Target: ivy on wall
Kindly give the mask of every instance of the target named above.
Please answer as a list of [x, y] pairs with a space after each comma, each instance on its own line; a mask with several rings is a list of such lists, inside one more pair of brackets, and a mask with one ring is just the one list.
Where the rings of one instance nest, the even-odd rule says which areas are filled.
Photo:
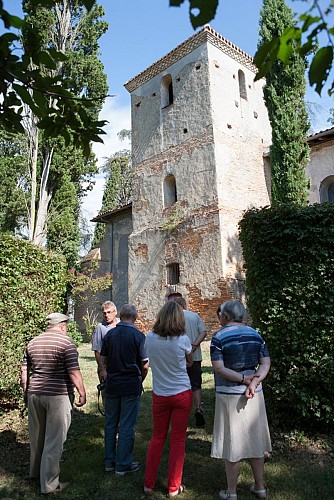
[[334, 373], [334, 203], [302, 207], [287, 206], [248, 210], [239, 225], [246, 271], [247, 302], [253, 322], [253, 326], [259, 330], [267, 342], [272, 360], [272, 367], [266, 387], [269, 410], [275, 418], [290, 425], [302, 424], [311, 427], [330, 427], [334, 422], [334, 390], [332, 382]]
[[45, 330], [45, 317], [52, 312], [64, 312], [67, 279], [66, 262], [63, 257], [46, 251], [28, 242], [9, 235], [2, 235], [0, 242], [0, 364], [0, 397], [4, 400], [13, 400], [20, 394], [19, 385], [19, 379], [20, 365], [26, 344], [35, 336]]

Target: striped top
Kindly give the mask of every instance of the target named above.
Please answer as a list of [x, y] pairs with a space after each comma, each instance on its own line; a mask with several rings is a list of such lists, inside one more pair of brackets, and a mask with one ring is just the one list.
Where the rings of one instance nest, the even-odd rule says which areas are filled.
[[[218, 330], [212, 338], [210, 347], [211, 361], [223, 360], [225, 367], [245, 375], [254, 374], [259, 363], [262, 357], [269, 357], [269, 353], [264, 341], [257, 331], [247, 325], [240, 323], [240, 324], [227, 325]], [[228, 380], [221, 376], [215, 373], [215, 382], [216, 392], [228, 394], [239, 394], [245, 392], [245, 385], [241, 385], [236, 382]], [[255, 392], [262, 390], [261, 383]]]
[[56, 330], [49, 329], [48, 331], [36, 337], [30, 341], [25, 351], [23, 361], [23, 365], [27, 365], [28, 370], [32, 370], [32, 375], [29, 382], [28, 391], [31, 394], [58, 395], [73, 394], [74, 387], [70, 380], [68, 372], [79, 369], [77, 348], [70, 337]]

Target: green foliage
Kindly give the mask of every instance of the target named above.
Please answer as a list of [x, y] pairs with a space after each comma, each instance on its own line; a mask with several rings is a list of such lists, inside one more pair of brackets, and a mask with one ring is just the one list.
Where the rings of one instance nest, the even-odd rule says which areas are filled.
[[[305, 69], [305, 61], [296, 50], [296, 44], [290, 44], [290, 64], [285, 66], [283, 62], [278, 60], [272, 65], [267, 74], [266, 84], [264, 88], [264, 96], [272, 128], [272, 144], [270, 150], [270, 158], [272, 177], [272, 204], [287, 203], [295, 203], [306, 206], [308, 198], [308, 180], [305, 171], [305, 167], [309, 160], [309, 148], [306, 141], [309, 124], [304, 98], [306, 89], [306, 85], [304, 73]], [[294, 21], [291, 9], [287, 7], [284, 0], [264, 0], [261, 12], [260, 27], [261, 45], [272, 39], [278, 37]]]
[[[63, 136], [67, 145], [74, 139], [75, 144], [83, 149], [86, 156], [90, 155], [90, 141], [104, 142], [99, 136], [105, 133], [102, 129], [106, 122], [93, 117], [91, 110], [95, 109], [98, 100], [101, 106], [107, 92], [92, 97], [83, 92], [79, 97], [73, 80], [68, 74], [59, 72], [58, 68], [70, 63], [62, 47], [55, 47], [51, 44], [45, 45], [43, 36], [46, 32], [47, 26], [40, 30], [39, 20], [48, 18], [50, 28], [52, 16], [51, 10], [56, 2], [49, 0], [32, 0], [24, 2], [27, 9], [34, 10], [38, 13], [36, 18], [38, 29], [29, 30], [29, 21], [11, 15], [3, 9], [3, 2], [0, 0], [0, 15], [7, 30], [11, 28], [21, 28], [26, 35], [30, 30], [29, 41], [26, 37], [25, 51], [21, 56], [16, 47], [20, 44], [20, 36], [8, 31], [3, 34], [0, 38], [0, 78], [2, 83], [0, 91], [0, 115], [2, 128], [12, 133], [23, 133], [23, 117], [24, 105], [27, 105], [38, 119], [38, 127], [44, 130], [45, 137], [52, 137]], [[95, 2], [91, 0], [83, 0], [79, 2], [73, 1], [72, 5], [76, 10], [83, 9], [82, 4], [90, 11], [88, 17], [94, 18]], [[93, 64], [90, 55], [86, 52], [87, 61]], [[92, 34], [87, 28], [86, 39]], [[57, 106], [53, 103], [56, 98]]]
[[27, 171], [26, 158], [28, 154], [27, 144], [24, 137], [20, 135], [13, 137], [0, 131], [0, 175], [1, 179], [0, 190], [0, 232], [13, 232], [21, 227], [23, 218], [26, 216], [26, 210], [25, 199], [23, 195], [23, 189], [25, 188]]
[[8, 235], [2, 235], [0, 242], [0, 342], [1, 347], [0, 358], [1, 371], [0, 376], [0, 393], [3, 398], [13, 399], [19, 395], [19, 371], [24, 349], [27, 343], [35, 336], [44, 331], [46, 316], [52, 312], [60, 312], [64, 311], [67, 275], [66, 274], [66, 264], [63, 257], [43, 250], [30, 243]]
[[334, 126], [334, 108], [331, 108], [329, 111], [330, 115], [327, 121], [332, 125]]
[[294, 426], [300, 424], [319, 428], [334, 425], [334, 391], [332, 381], [334, 374], [334, 285], [334, 203], [328, 203], [304, 208], [286, 206], [247, 211], [240, 223], [240, 240], [242, 244], [246, 270], [247, 301], [254, 327], [259, 329], [268, 344], [272, 360], [272, 366], [267, 385], [269, 407], [273, 409], [273, 418], [281, 418], [281, 423]]
[[76, 305], [83, 306], [85, 307], [85, 313], [83, 316], [86, 334], [90, 341], [94, 327], [96, 326], [98, 313], [96, 312], [100, 303], [98, 293], [110, 289], [112, 282], [112, 278], [110, 273], [101, 276], [97, 274], [99, 265], [97, 260], [93, 260], [88, 267], [83, 268], [81, 273], [72, 268], [68, 272], [68, 282], [71, 288], [71, 294]]
[[[307, 54], [312, 54], [312, 58], [309, 71], [309, 82], [320, 95], [323, 88], [329, 78], [332, 67], [334, 50], [334, 27], [329, 24], [331, 15], [334, 7], [333, 0], [329, 0], [326, 8], [322, 9], [318, 0], [312, 0], [309, 9], [300, 16], [297, 24], [293, 19], [281, 33], [274, 35], [259, 47], [254, 59], [259, 71], [256, 77], [257, 80], [267, 75], [273, 65], [279, 60], [283, 62], [285, 66], [293, 62], [292, 55], [294, 51], [293, 46], [297, 45], [298, 52], [302, 58]], [[219, 0], [189, 0], [189, 14], [191, 23], [194, 29], [209, 23], [215, 16]], [[170, 6], [179, 7], [185, 0], [170, 0]], [[325, 35], [322, 40], [327, 40], [322, 47], [319, 41], [320, 35]], [[334, 81], [328, 91], [330, 95], [334, 90]], [[302, 38], [306, 38], [303, 44]]]
[[47, 237], [47, 246], [51, 249], [63, 254], [66, 258], [69, 268], [75, 266], [77, 262], [81, 235], [79, 227], [80, 209], [80, 203], [85, 194], [92, 186], [92, 177], [97, 171], [93, 157], [88, 158], [84, 158], [81, 151], [72, 146], [65, 148], [63, 140], [58, 140], [54, 147], [55, 151], [50, 172], [48, 185], [53, 194], [49, 210]]
[[67, 333], [71, 338], [77, 347], [83, 342], [83, 340], [81, 332], [79, 330], [75, 321], [70, 321], [67, 326]]
[[[80, 231], [79, 226], [80, 204], [85, 193], [92, 185], [92, 176], [97, 173], [94, 155], [84, 154], [77, 146], [76, 138], [70, 126], [63, 126], [62, 137], [51, 138], [47, 132], [39, 132], [38, 137], [32, 132], [35, 128], [25, 125], [30, 148], [35, 154], [38, 143], [38, 152], [36, 166], [26, 155], [26, 168], [21, 177], [24, 181], [25, 187], [20, 198], [31, 210], [26, 209], [20, 223], [29, 227], [29, 239], [41, 245], [47, 243], [48, 247], [64, 254], [70, 268], [77, 263], [80, 242]], [[67, 57], [54, 67], [47, 66], [43, 67], [43, 74], [50, 78], [58, 77], [66, 81], [75, 95], [92, 99], [87, 108], [87, 115], [92, 120], [96, 120], [102, 105], [99, 95], [105, 95], [107, 91], [106, 77], [99, 56], [98, 40], [107, 28], [107, 23], [99, 19], [104, 13], [101, 6], [96, 5], [88, 12], [82, 7], [82, 3], [77, 1], [52, 3], [50, 8], [37, 6], [35, 1], [25, 0], [22, 6], [26, 15], [22, 33], [22, 44], [26, 53], [34, 52], [37, 46], [43, 51], [61, 51]], [[34, 176], [27, 168], [37, 172], [36, 186], [39, 197], [35, 195], [30, 183]], [[27, 123], [34, 122], [38, 123], [41, 119], [34, 107], [30, 106], [33, 115]], [[53, 102], [54, 106], [58, 106], [58, 97], [49, 95], [49, 100]], [[7, 207], [10, 196], [7, 192], [2, 204]]]

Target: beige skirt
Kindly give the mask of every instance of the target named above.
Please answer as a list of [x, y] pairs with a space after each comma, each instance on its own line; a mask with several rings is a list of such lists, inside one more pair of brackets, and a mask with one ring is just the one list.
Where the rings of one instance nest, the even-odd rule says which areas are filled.
[[237, 462], [242, 459], [249, 458], [262, 458], [265, 452], [271, 452], [271, 443], [264, 400], [263, 391], [256, 393], [253, 399], [248, 399], [243, 395], [238, 395], [216, 394], [214, 426], [211, 453], [211, 457], [216, 458], [222, 458], [232, 462]]

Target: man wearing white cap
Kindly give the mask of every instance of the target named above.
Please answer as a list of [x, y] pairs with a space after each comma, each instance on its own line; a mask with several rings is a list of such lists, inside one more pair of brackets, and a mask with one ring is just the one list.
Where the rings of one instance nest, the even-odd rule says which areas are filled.
[[28, 420], [30, 447], [30, 478], [40, 479], [41, 494], [46, 494], [65, 490], [70, 484], [59, 482], [60, 463], [63, 447], [71, 421], [71, 414], [74, 397], [74, 385], [79, 394], [79, 400], [76, 406], [83, 406], [86, 402], [86, 394], [78, 361], [78, 353], [76, 347], [71, 339], [67, 334], [67, 324], [69, 317], [60, 313], [52, 313], [46, 317], [47, 324], [46, 331], [32, 339], [26, 348], [21, 368], [21, 385], [23, 389], [25, 403], [28, 407]]

